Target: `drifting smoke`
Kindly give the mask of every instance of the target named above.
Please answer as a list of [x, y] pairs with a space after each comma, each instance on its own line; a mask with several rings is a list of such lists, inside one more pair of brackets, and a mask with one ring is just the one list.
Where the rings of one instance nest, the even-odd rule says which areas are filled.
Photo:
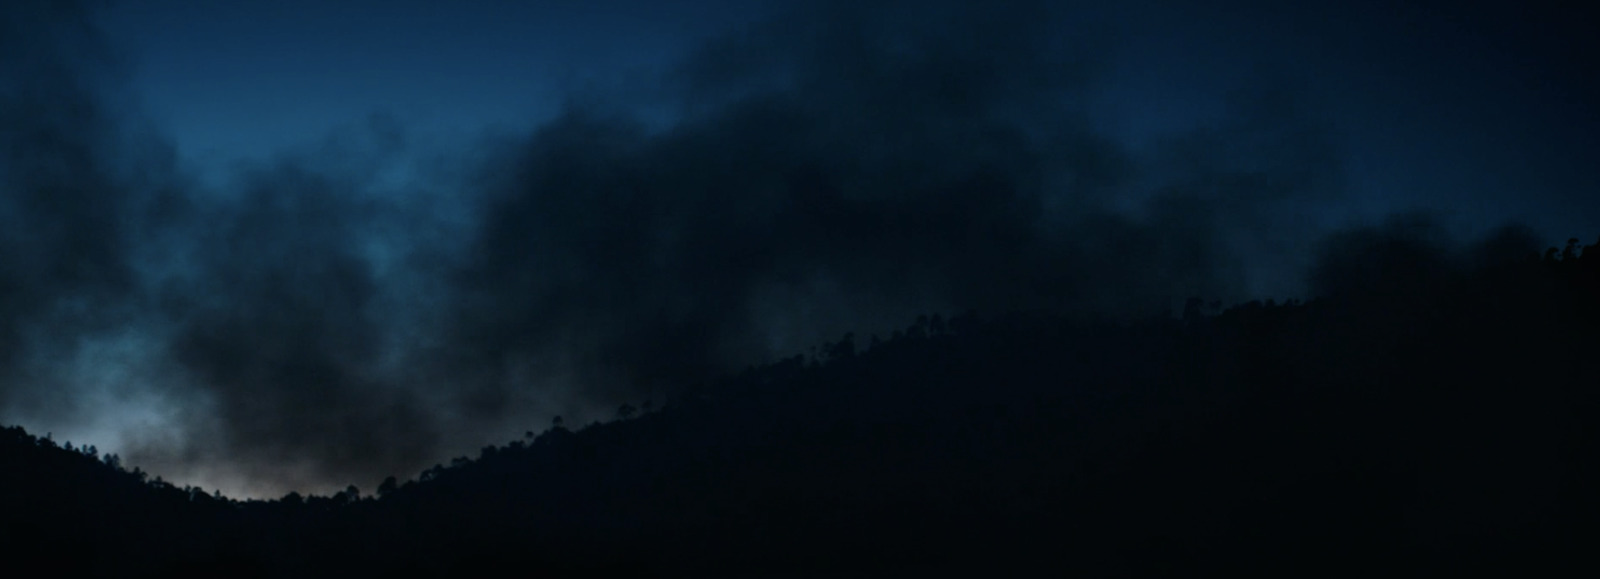
[[[648, 104], [674, 111], [665, 127], [646, 123], [628, 106], [576, 99], [560, 117], [528, 135], [487, 139], [467, 153], [442, 157], [414, 146], [404, 128], [380, 118], [317, 147], [242, 170], [222, 192], [201, 187], [172, 161], [168, 146], [111, 111], [123, 101], [84, 6], [66, 2], [10, 2], [0, 13], [0, 221], [0, 410], [8, 422], [67, 417], [115, 425], [125, 462], [258, 495], [367, 485], [542, 425], [555, 413], [584, 420], [727, 369], [797, 352], [848, 331], [883, 331], [934, 311], [1044, 309], [1098, 315], [1149, 315], [1191, 295], [1234, 301], [1264, 291], [1295, 293], [1309, 242], [1318, 236], [1305, 214], [1341, 191], [1339, 156], [1287, 81], [1242, 91], [1228, 122], [1136, 155], [1091, 127], [1085, 105], [1105, 74], [1098, 42], [1040, 1], [995, 10], [962, 3], [864, 8], [848, 2], [811, 3], [707, 45], [662, 77]], [[421, 158], [417, 179], [393, 185], [382, 174]]]

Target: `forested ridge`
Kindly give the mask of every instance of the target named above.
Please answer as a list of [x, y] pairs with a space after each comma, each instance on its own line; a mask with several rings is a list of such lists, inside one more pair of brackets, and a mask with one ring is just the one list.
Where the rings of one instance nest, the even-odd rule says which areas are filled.
[[847, 336], [803, 354], [618, 408], [617, 420], [583, 426], [557, 424], [367, 491], [246, 502], [164, 482], [95, 450], [8, 427], [0, 432], [0, 548], [9, 569], [38, 562], [62, 574], [256, 576], [513, 574], [531, 576], [686, 573], [757, 575], [862, 573], [880, 574], [1048, 569], [1092, 576], [1270, 570], [1292, 575], [1347, 573], [1380, 568], [1414, 572], [1489, 571], [1541, 575], [1557, 569], [1589, 574], [1596, 516], [1596, 415], [1600, 386], [1600, 247], [1577, 242], [1532, 256], [1514, 231], [1451, 254], [1416, 238], [1370, 232], [1334, 240], [1313, 271], [1316, 300], [1224, 305], [1196, 298], [1177, 311], [1140, 320], [1112, 320], [1038, 312], [932, 314], [889, 336]]

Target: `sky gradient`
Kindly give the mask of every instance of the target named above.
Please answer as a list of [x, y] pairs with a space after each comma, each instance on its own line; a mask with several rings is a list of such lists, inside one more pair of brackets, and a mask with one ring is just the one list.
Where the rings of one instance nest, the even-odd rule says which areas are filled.
[[1042, 308], [1094, 315], [1148, 315], [1192, 295], [1228, 300], [1306, 295], [1305, 273], [1327, 234], [1405, 213], [1427, 215], [1444, 244], [1517, 222], [1551, 246], [1600, 228], [1594, 41], [1558, 3], [1249, 2], [1041, 3], [888, 2], [866, 9], [847, 2], [483, 2], [16, 2], [0, 11], [0, 219], [0, 421], [99, 447], [171, 480], [253, 497], [371, 485], [543, 427], [558, 413], [580, 424], [718, 371], [797, 352], [847, 331], [884, 332], [928, 311]]

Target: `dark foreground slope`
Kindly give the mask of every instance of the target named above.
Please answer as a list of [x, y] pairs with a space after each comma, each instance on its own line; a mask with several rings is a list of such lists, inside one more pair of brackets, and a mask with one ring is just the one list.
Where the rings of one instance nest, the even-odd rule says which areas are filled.
[[1357, 242], [1346, 261], [1333, 254], [1318, 272], [1331, 297], [1307, 303], [1242, 305], [1217, 314], [1194, 302], [1182, 316], [1116, 323], [1038, 315], [925, 319], [885, 341], [844, 339], [811, 356], [768, 365], [687, 392], [657, 411], [576, 430], [557, 428], [381, 489], [381, 499], [356, 494], [241, 503], [148, 481], [92, 457], [9, 429], [0, 438], [0, 547], [10, 568], [26, 560], [107, 574], [332, 575], [495, 573], [535, 576], [612, 572], [774, 575], [854, 571], [897, 574], [1044, 568], [1101, 575], [1272, 569], [1299, 576], [1380, 568], [1416, 571], [1491, 570], [1521, 574], [1564, 568], [1588, 575], [1596, 515], [1596, 420], [1600, 365], [1600, 249], [1523, 260], [1449, 261], [1401, 241]]

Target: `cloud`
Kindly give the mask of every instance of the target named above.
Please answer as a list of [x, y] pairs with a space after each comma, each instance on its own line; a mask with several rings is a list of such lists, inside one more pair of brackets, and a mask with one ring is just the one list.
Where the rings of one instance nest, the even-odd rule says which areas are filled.
[[[1187, 292], [1240, 297], [1239, 243], [1262, 256], [1295, 239], [1287, 227], [1238, 239], [1240, 230], [1263, 229], [1299, 198], [1327, 198], [1338, 185], [1337, 157], [1293, 108], [1292, 93], [1268, 87], [1228, 127], [1175, 144], [1206, 156], [1179, 168], [1176, 159], [1137, 159], [1108, 137], [1092, 131], [1082, 103], [1100, 71], [1081, 54], [1052, 45], [1059, 24], [1042, 4], [1022, 3], [1005, 10], [947, 3], [912, 12], [822, 2], [714, 42], [668, 76], [685, 120], [659, 133], [612, 111], [575, 108], [528, 139], [491, 172], [489, 216], [463, 281], [483, 309], [460, 317], [475, 354], [503, 358], [522, 350], [578, 344], [601, 364], [624, 364], [624, 382], [687, 378], [741, 359], [782, 354], [755, 345], [813, 343], [856, 325], [883, 326], [927, 310], [976, 307], [987, 310], [1042, 307], [1119, 312], [1152, 310]], [[773, 327], [790, 328], [800, 340], [769, 339]], [[1145, 199], [1137, 211], [1120, 211], [1115, 201]]]
[[[106, 160], [119, 154], [120, 130], [104, 99], [114, 88], [113, 62], [87, 24], [89, 7], [75, 2], [20, 2], [0, 10], [0, 114], [0, 226], [0, 380], [18, 381], [31, 355], [48, 355], [51, 349], [68, 346], [73, 335], [113, 323], [120, 301], [136, 283], [122, 252], [130, 232], [123, 216], [137, 212], [147, 199], [138, 191], [121, 190], [116, 184], [118, 166]], [[0, 391], [0, 402], [28, 404], [8, 388]]]
[[[86, 8], [40, 3], [6, 9], [7, 27], [54, 32], [0, 40], [31, 47], [3, 55], [7, 79], [53, 70], [50, 82], [4, 93], [3, 124], [0, 344], [9, 355], [1, 404], [10, 417], [64, 413], [84, 391], [51, 379], [80, 344], [116, 330], [154, 359], [122, 386], [181, 409], [160, 414], [179, 436], [128, 433], [126, 460], [158, 472], [201, 474], [256, 494], [331, 489], [414, 472], [441, 459], [546, 423], [552, 413], [584, 420], [743, 364], [792, 354], [848, 331], [886, 331], [928, 311], [1046, 309], [1097, 315], [1148, 315], [1192, 295], [1238, 300], [1266, 288], [1295, 288], [1294, 266], [1317, 233], [1302, 213], [1337, 197], [1341, 171], [1324, 129], [1298, 105], [1293, 84], [1269, 79], [1241, 94], [1245, 104], [1220, 126], [1172, 138], [1153, 152], [1136, 152], [1094, 130], [1086, 103], [1106, 74], [1099, 35], [1042, 2], [878, 5], [828, 2], [799, 4], [770, 21], [718, 38], [663, 75], [648, 103], [574, 99], [563, 114], [530, 134], [487, 138], [470, 151], [441, 156], [383, 117], [310, 148], [241, 170], [223, 191], [207, 191], [164, 156], [160, 137], [127, 133], [103, 103], [119, 94], [89, 80], [100, 66], [71, 35], [90, 35]], [[666, 103], [674, 122], [648, 123], [631, 105]]]

